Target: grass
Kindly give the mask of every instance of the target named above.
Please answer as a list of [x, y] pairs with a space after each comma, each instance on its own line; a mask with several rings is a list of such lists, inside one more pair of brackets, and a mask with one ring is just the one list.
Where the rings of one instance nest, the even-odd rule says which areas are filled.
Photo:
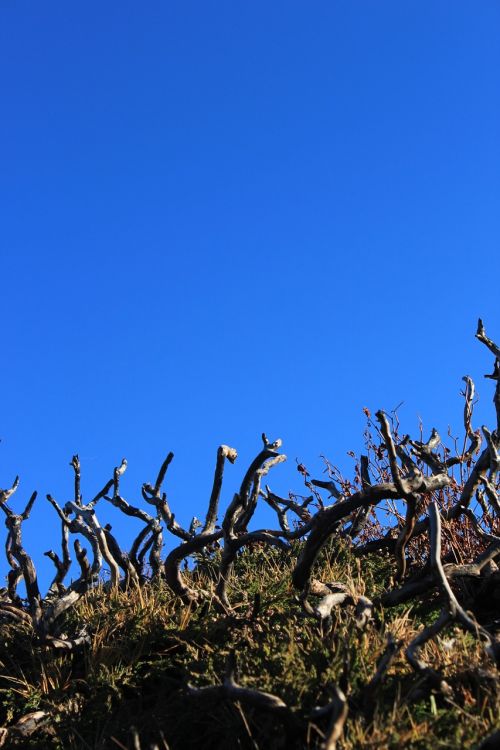
[[[454, 625], [422, 649], [422, 657], [455, 687], [452, 701], [428, 691], [409, 666], [402, 649], [377, 690], [373, 707], [367, 712], [360, 698], [384, 651], [388, 632], [406, 645], [440, 611], [437, 602], [430, 611], [415, 604], [375, 610], [375, 620], [363, 633], [355, 627], [352, 607], [337, 610], [330, 628], [321, 628], [316, 621], [304, 614], [291, 585], [291, 572], [296, 555], [257, 545], [239, 555], [227, 589], [235, 614], [222, 614], [210, 599], [197, 608], [184, 606], [161, 582], [126, 591], [107, 592], [99, 588], [88, 593], [68, 614], [64, 629], [70, 637], [86, 625], [92, 643], [78, 654], [59, 655], [36, 644], [29, 626], [2, 624], [0, 634], [0, 725], [10, 725], [31, 710], [48, 710], [53, 721], [42, 739], [39, 733], [28, 747], [74, 750], [130, 748], [275, 748], [291, 746], [280, 719], [267, 713], [219, 698], [188, 696], [186, 683], [200, 687], [221, 683], [228, 654], [236, 653], [240, 684], [278, 695], [294, 711], [305, 731], [295, 738], [297, 747], [320, 748], [329, 718], [309, 719], [311, 710], [332, 700], [332, 687], [339, 684], [348, 690], [351, 707], [339, 747], [349, 750], [357, 748], [473, 748], [495, 728], [500, 709], [498, 682], [479, 642]], [[374, 598], [386, 589], [393, 573], [391, 561], [378, 555], [356, 560], [348, 548], [331, 545], [324, 549], [315, 573], [322, 581], [342, 581], [353, 593]], [[184, 574], [208, 591], [215, 589], [210, 559]]]

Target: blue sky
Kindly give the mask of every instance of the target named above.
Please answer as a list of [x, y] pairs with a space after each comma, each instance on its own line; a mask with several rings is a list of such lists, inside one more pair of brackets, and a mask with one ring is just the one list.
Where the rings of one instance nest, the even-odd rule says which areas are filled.
[[[182, 522], [203, 514], [209, 494], [217, 445], [223, 442], [238, 448], [240, 460], [226, 471], [225, 501], [230, 499], [264, 432], [283, 439], [290, 466], [278, 467], [269, 481], [275, 491], [301, 490], [294, 457], [321, 473], [320, 453], [348, 468], [346, 451], [362, 449], [363, 407], [391, 409], [404, 400], [400, 413], [405, 429], [416, 431], [420, 415], [427, 427], [460, 429], [462, 374], [471, 374], [480, 392], [479, 421], [492, 422], [490, 356], [474, 338], [478, 314], [484, 318], [488, 334], [499, 340], [500, 59], [498, 2], [441, 2], [183, 2], [29, 3], [0, 1], [0, 67], [3, 113], [0, 120], [1, 266], [3, 308], [0, 443], [1, 487], [22, 476], [14, 507], [20, 507], [35, 487], [41, 494], [23, 534], [45, 580], [52, 568], [40, 553], [56, 543], [54, 513], [43, 498], [48, 491], [62, 501], [72, 494], [71, 455], [81, 454], [84, 496], [90, 499], [125, 455], [130, 465], [122, 489], [129, 502], [139, 501], [141, 482], [151, 481], [168, 450], [176, 452], [167, 483], [171, 505]], [[120, 538], [129, 540], [138, 527], [102, 507], [101, 521], [112, 520]]]

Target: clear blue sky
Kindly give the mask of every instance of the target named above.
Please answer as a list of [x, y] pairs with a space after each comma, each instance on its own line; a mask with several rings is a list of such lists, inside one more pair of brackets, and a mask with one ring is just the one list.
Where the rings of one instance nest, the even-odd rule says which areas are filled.
[[[221, 441], [237, 448], [241, 458], [226, 473], [225, 502], [231, 497], [265, 430], [272, 439], [281, 436], [291, 465], [277, 468], [269, 480], [275, 491], [301, 490], [295, 456], [320, 473], [320, 452], [348, 467], [347, 449], [362, 449], [363, 407], [390, 409], [404, 401], [400, 414], [408, 431], [417, 429], [419, 414], [428, 427], [460, 429], [460, 377], [467, 372], [477, 381], [482, 420], [492, 422], [490, 356], [474, 338], [477, 316], [483, 316], [488, 334], [500, 341], [499, 289], [500, 189], [500, 6], [497, 1], [267, 2], [29, 2], [0, 0], [1, 147], [0, 172], [2, 327], [0, 486], [8, 486], [18, 472], [22, 481], [13, 506], [19, 509], [35, 487], [41, 495], [24, 530], [26, 543], [46, 577], [52, 565], [39, 555], [55, 543], [55, 514], [44, 498], [49, 491], [63, 502], [72, 492], [71, 455], [80, 453], [87, 500], [103, 485], [124, 455], [130, 463], [122, 490], [130, 502], [139, 501], [141, 482], [151, 481], [168, 450], [176, 453], [167, 481], [170, 503], [182, 522], [204, 512], [210, 489], [216, 449]], [[112, 520], [121, 537], [129, 539], [139, 527], [102, 507], [101, 521]]]

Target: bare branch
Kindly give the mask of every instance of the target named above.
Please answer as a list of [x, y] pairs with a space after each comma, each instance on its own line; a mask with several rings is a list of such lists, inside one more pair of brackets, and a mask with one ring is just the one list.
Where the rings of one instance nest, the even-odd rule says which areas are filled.
[[256, 509], [259, 496], [262, 478], [267, 475], [271, 468], [286, 461], [287, 457], [283, 454], [279, 454], [266, 460], [262, 466], [255, 471], [251, 491], [246, 506], [242, 507], [241, 511], [237, 516], [235, 521], [234, 528], [237, 533], [245, 533]]
[[69, 500], [65, 507], [66, 512], [70, 511], [74, 512], [77, 517], [81, 516], [91, 533], [96, 538], [102, 556], [108, 565], [110, 570], [111, 578], [111, 584], [114, 589], [119, 585], [120, 576], [119, 567], [117, 562], [111, 553], [108, 546], [106, 535], [98, 520], [94, 509], [83, 506], [79, 506]]
[[204, 526], [201, 533], [210, 533], [214, 531], [217, 518], [219, 500], [222, 485], [224, 465], [227, 458], [233, 465], [237, 458], [237, 451], [229, 446], [221, 445], [218, 449], [216, 466], [211, 496]]
[[0, 505], [6, 514], [9, 514], [9, 509], [4, 505], [7, 501], [16, 491], [19, 485], [20, 480], [18, 475], [16, 477], [11, 488], [4, 490], [0, 490]]
[[399, 499], [411, 492], [422, 493], [432, 492], [446, 486], [451, 482], [447, 474], [435, 474], [431, 476], [407, 480], [404, 494], [392, 483], [383, 483], [372, 486], [366, 490], [355, 493], [345, 500], [333, 506], [321, 510], [312, 518], [311, 531], [297, 561], [292, 577], [294, 586], [302, 590], [310, 576], [310, 572], [319, 552], [329, 537], [337, 531], [341, 520], [362, 506], [378, 504], [382, 499]]
[[106, 496], [111, 488], [114, 484], [114, 479], [110, 479], [99, 492], [92, 500], [91, 502], [87, 504], [87, 507], [94, 507], [100, 499]]
[[387, 637], [387, 645], [377, 665], [376, 672], [362, 690], [361, 701], [365, 715], [371, 720], [374, 711], [376, 696], [378, 690], [388, 670], [399, 653], [403, 645], [403, 640], [396, 641], [392, 633], [389, 633]]
[[[496, 489], [493, 483], [485, 476], [481, 476], [480, 479], [483, 484], [489, 501], [497, 516], [500, 518], [500, 503]], [[484, 495], [483, 497], [483, 503], [484, 501]]]
[[401, 496], [405, 496], [407, 492], [407, 489], [401, 477], [397, 461], [397, 456], [394, 442], [386, 415], [382, 410], [376, 411], [376, 417], [381, 426], [381, 430], [387, 450], [392, 477], [396, 488]]
[[416, 516], [418, 504], [418, 498], [416, 494], [409, 494], [406, 499], [406, 513], [405, 522], [396, 541], [395, 552], [397, 567], [397, 574], [399, 580], [403, 579], [406, 571], [406, 553], [405, 555], [406, 546], [411, 537], [416, 521]]
[[331, 496], [336, 497], [334, 498], [338, 499], [344, 498], [342, 494], [338, 489], [333, 480], [326, 481], [322, 480], [312, 479], [311, 482], [312, 485], [319, 488], [328, 490]]
[[[63, 522], [67, 525], [68, 529], [71, 533], [80, 533], [88, 540], [91, 545], [93, 553], [93, 561], [90, 572], [92, 578], [98, 576], [102, 566], [102, 556], [98, 540], [95, 534], [89, 526], [83, 521], [81, 514], [72, 519], [63, 511], [52, 496], [48, 493], [47, 499], [54, 508]], [[81, 508], [76, 506], [80, 514]]]
[[435, 428], [433, 428], [429, 439], [426, 443], [409, 440], [410, 444], [413, 448], [413, 453], [419, 458], [435, 473], [439, 473], [445, 471], [445, 464], [438, 455], [434, 452], [441, 442], [441, 439], [439, 434]]
[[187, 531], [179, 525], [175, 519], [175, 515], [171, 512], [165, 492], [161, 496], [154, 494], [154, 489], [151, 485], [145, 484], [142, 489], [143, 498], [149, 503], [155, 506], [159, 515], [161, 516], [168, 530], [174, 535], [188, 542], [192, 538], [192, 534]]
[[164, 480], [167, 470], [174, 456], [173, 452], [170, 452], [161, 466], [154, 486], [147, 483], [143, 484], [142, 491], [142, 495], [146, 502], [155, 506], [157, 511], [158, 516], [161, 516], [168, 530], [174, 535], [188, 542], [192, 538], [192, 534], [181, 527], [177, 522], [174, 515], [171, 511], [168, 503], [166, 493], [160, 493], [162, 484]]
[[431, 564], [436, 573], [438, 579], [447, 599], [450, 616], [459, 620], [466, 629], [474, 635], [483, 639], [487, 645], [487, 651], [496, 661], [495, 645], [489, 632], [467, 614], [456, 598], [449, 584], [444, 571], [441, 560], [441, 524], [440, 517], [436, 502], [432, 501], [429, 507], [430, 531], [431, 553]]
[[497, 381], [493, 401], [495, 406], [497, 418], [497, 433], [500, 434], [500, 349], [492, 340], [487, 337], [482, 320], [479, 318], [476, 336], [494, 355], [496, 357], [494, 371], [491, 375], [484, 376]]
[[137, 518], [143, 521], [147, 524], [152, 522], [153, 518], [149, 513], [137, 507], [131, 505], [125, 500], [118, 493], [114, 493], [112, 496], [104, 495], [104, 498], [113, 505], [121, 510], [126, 515]]
[[473, 411], [475, 391], [475, 386], [471, 377], [466, 375], [462, 379], [466, 385], [463, 393], [465, 402], [464, 405], [464, 414], [463, 418], [465, 431], [466, 435], [471, 436], [475, 434], [471, 423]]
[[271, 443], [264, 433], [262, 437], [264, 445], [263, 449], [255, 458], [250, 465], [244, 477], [238, 494], [243, 508], [246, 508], [249, 500], [251, 485], [254, 480], [255, 474], [261, 467], [267, 459], [274, 458], [280, 454], [278, 452], [283, 442], [279, 439]]
[[173, 452], [169, 452], [165, 460], [162, 464], [159, 471], [154, 487], [154, 494], [158, 495], [166, 475], [167, 470], [174, 456]]
[[18, 720], [16, 724], [10, 727], [0, 727], [0, 747], [7, 746], [11, 747], [17, 745], [21, 746], [41, 728], [51, 722], [50, 715], [44, 711], [37, 711], [27, 714]]
[[71, 459], [70, 464], [73, 468], [74, 472], [74, 500], [77, 505], [81, 505], [82, 500], [81, 493], [81, 469], [79, 457], [76, 453]]
[[37, 497], [37, 493], [38, 492], [34, 491], [31, 496], [25, 508], [25, 509], [21, 515], [21, 517], [23, 521], [28, 519], [30, 515], [35, 501]]
[[452, 691], [449, 685], [444, 680], [440, 674], [431, 668], [422, 660], [417, 655], [417, 650], [422, 647], [425, 643], [436, 635], [449, 624], [452, 618], [450, 614], [445, 610], [443, 610], [438, 620], [431, 625], [423, 629], [409, 644], [405, 652], [408, 661], [414, 670], [428, 681], [432, 687], [445, 694], [450, 695]]
[[[38, 585], [36, 569], [32, 559], [24, 548], [22, 542], [21, 527], [24, 520], [26, 511], [28, 516], [36, 496], [36, 492], [31, 497], [23, 515], [15, 515], [9, 508], [5, 522], [9, 533], [8, 536], [9, 552], [15, 560], [22, 573], [24, 579], [29, 605], [30, 613], [35, 627], [38, 627], [42, 616], [42, 601]], [[3, 510], [7, 510], [6, 506], [2, 504]], [[15, 577], [17, 580], [18, 575], [16, 570]]]
[[333, 686], [334, 698], [330, 704], [331, 712], [331, 717], [329, 727], [327, 731], [325, 739], [322, 745], [322, 750], [336, 750], [337, 744], [343, 733], [344, 727], [348, 714], [348, 704], [346, 696], [338, 686]]
[[221, 685], [198, 688], [188, 684], [186, 689], [189, 696], [196, 698], [207, 698], [224, 699], [250, 706], [255, 709], [272, 713], [282, 720], [288, 731], [300, 731], [298, 723], [293, 713], [283, 700], [272, 694], [253, 688], [240, 687], [236, 679], [236, 663], [234, 652], [231, 652], [228, 658], [226, 668], [226, 675]]
[[216, 590], [216, 593], [226, 609], [230, 608], [230, 603], [227, 597], [226, 589], [228, 576], [235, 558], [239, 550], [245, 546], [256, 542], [265, 543], [279, 548], [285, 551], [289, 551], [291, 546], [279, 538], [282, 532], [265, 530], [256, 531], [242, 534], [237, 537], [224, 537], [224, 549], [219, 570], [219, 578]]
[[64, 589], [63, 582], [68, 572], [71, 565], [71, 560], [68, 547], [69, 531], [68, 527], [63, 521], [61, 524], [61, 534], [62, 538], [61, 545], [63, 555], [62, 560], [59, 557], [52, 549], [44, 553], [48, 557], [52, 560], [56, 568], [56, 574], [49, 588], [49, 592], [59, 593]]
[[115, 467], [113, 476], [114, 492], [115, 496], [119, 494], [119, 485], [121, 476], [124, 474], [127, 468], [127, 461], [124, 457], [119, 467]]
[[103, 530], [108, 549], [112, 557], [123, 571], [125, 575], [125, 586], [132, 584], [139, 585], [139, 578], [135, 567], [132, 563], [127, 554], [122, 551], [115, 537], [111, 532], [111, 524], [106, 524]]
[[482, 319], [479, 318], [477, 327], [476, 338], [480, 341], [487, 346], [487, 348], [495, 355], [496, 359], [500, 360], [500, 349], [492, 340], [487, 337]]
[[81, 580], [86, 582], [90, 581], [91, 575], [91, 567], [87, 557], [86, 549], [81, 546], [80, 542], [77, 538], [74, 542], [74, 547], [77, 560], [80, 566], [81, 572]]
[[202, 534], [187, 541], [172, 550], [167, 557], [164, 564], [164, 568], [165, 580], [174, 593], [178, 595], [186, 604], [195, 603], [207, 592], [201, 590], [196, 591], [187, 585], [180, 571], [180, 565], [183, 559], [222, 538], [223, 534], [222, 529], [209, 534]]
[[500, 457], [497, 444], [497, 439], [489, 430], [485, 425], [482, 429], [486, 439], [490, 456], [490, 480], [494, 482], [496, 478], [497, 474], [500, 469]]

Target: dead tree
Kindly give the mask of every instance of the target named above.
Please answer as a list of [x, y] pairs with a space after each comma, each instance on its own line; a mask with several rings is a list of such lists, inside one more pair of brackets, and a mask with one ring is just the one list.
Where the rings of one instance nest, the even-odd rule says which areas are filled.
[[[23, 546], [21, 531], [37, 497], [34, 492], [21, 515], [15, 513], [10, 504], [19, 484], [18, 477], [9, 489], [0, 490], [0, 502], [7, 528], [5, 551], [9, 568], [6, 594], [0, 602], [1, 617], [31, 623], [40, 643], [69, 651], [85, 643], [85, 633], [72, 639], [60, 637], [64, 614], [91, 589], [102, 584], [105, 569], [110, 577], [102, 595], [119, 588], [138, 587], [164, 581], [185, 606], [213, 603], [225, 615], [234, 615], [230, 594], [237, 556], [257, 544], [297, 555], [292, 578], [304, 614], [315, 619], [321, 629], [327, 629], [337, 607], [348, 608], [358, 628], [369, 628], [377, 609], [432, 594], [441, 596], [442, 612], [440, 619], [406, 646], [405, 655], [415, 672], [444, 693], [448, 689], [441, 675], [420, 659], [419, 648], [455, 620], [481, 640], [489, 658], [498, 664], [500, 651], [493, 626], [479, 620], [480, 604], [500, 587], [496, 563], [500, 558], [500, 503], [498, 494], [500, 463], [500, 348], [487, 336], [481, 320], [475, 336], [495, 357], [493, 372], [485, 377], [495, 381], [494, 405], [497, 419], [494, 429], [472, 427], [475, 392], [473, 379], [464, 376], [463, 445], [452, 454], [434, 428], [426, 442], [399, 435], [397, 420], [380, 410], [371, 424], [379, 439], [369, 443], [369, 452], [360, 457], [354, 485], [329, 466], [329, 479], [312, 479], [303, 465], [298, 465], [310, 495], [282, 497], [261, 484], [271, 469], [286, 460], [279, 440], [271, 441], [262, 434], [262, 447], [244, 472], [239, 488], [223, 513], [219, 513], [226, 462], [236, 463], [237, 450], [222, 444], [217, 450], [213, 483], [204, 520], [184, 527], [177, 520], [163, 489], [174, 454], [168, 453], [153, 483], [143, 483], [139, 502], [131, 503], [123, 496], [120, 483], [128, 465], [124, 458], [102, 489], [89, 503], [83, 503], [81, 467], [77, 454], [70, 460], [74, 475], [74, 494], [61, 505], [49, 494], [47, 498], [61, 520], [60, 554], [52, 549], [45, 553], [55, 565], [55, 574], [45, 597], [40, 593], [34, 561]], [[395, 585], [373, 601], [348, 591], [342, 581], [324, 581], [314, 572], [325, 544], [349, 543], [359, 558], [384, 551], [391, 556]], [[260, 706], [279, 715], [288, 729], [297, 722], [279, 698], [239, 687], [231, 669], [221, 685], [201, 690], [189, 687], [188, 694], [199, 698], [211, 694]], [[142, 524], [129, 551], [123, 550], [110, 525], [99, 521], [108, 503]], [[349, 707], [343, 691], [337, 688], [330, 706], [320, 710], [330, 721], [325, 747], [334, 747], [341, 734]], [[446, 522], [448, 537], [466, 527], [476, 547], [466, 562], [442, 553], [442, 522]], [[374, 690], [401, 644], [390, 641], [377, 671], [358, 702], [371, 706]], [[393, 504], [396, 523], [374, 535], [373, 514], [387, 501]], [[276, 513], [276, 528], [251, 528], [260, 502], [264, 502]], [[71, 563], [69, 543], [72, 535], [80, 576], [67, 585]], [[193, 575], [201, 559], [210, 559], [215, 571], [210, 579]], [[461, 600], [464, 580], [468, 582], [468, 607]], [[21, 580], [26, 588], [26, 602], [17, 594]], [[427, 545], [427, 556], [415, 556], [414, 549]], [[89, 549], [90, 560], [78, 537], [84, 537]], [[180, 570], [190, 557], [193, 562], [186, 572]]]

